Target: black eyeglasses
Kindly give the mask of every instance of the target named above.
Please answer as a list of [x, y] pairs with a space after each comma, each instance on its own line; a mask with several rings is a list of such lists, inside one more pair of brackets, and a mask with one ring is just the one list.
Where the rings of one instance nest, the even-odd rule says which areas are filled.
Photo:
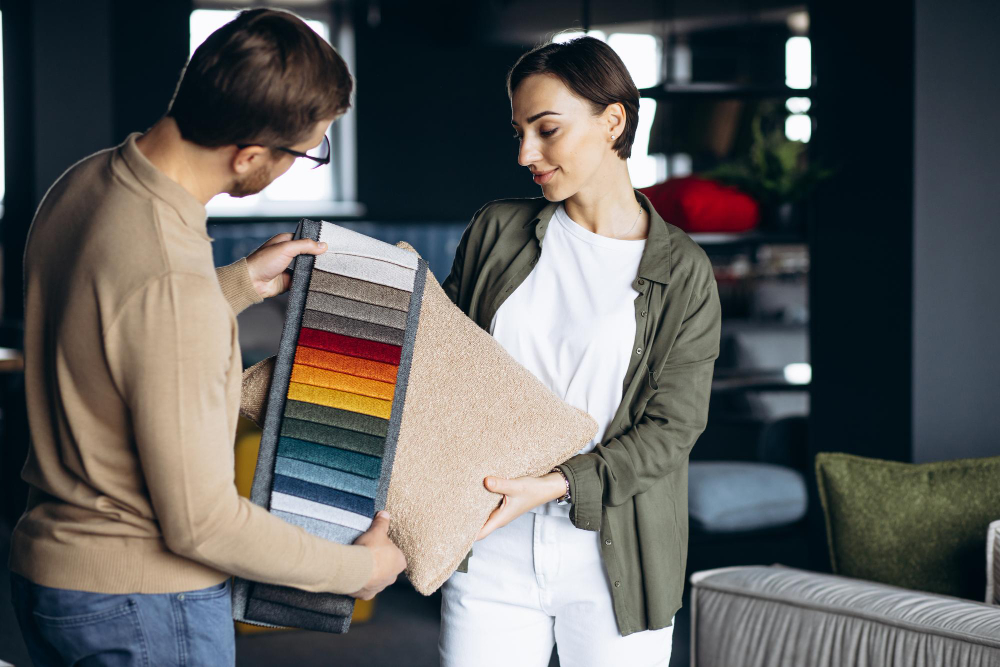
[[[301, 152], [283, 146], [273, 147], [261, 146], [285, 152], [292, 155], [297, 158], [306, 158], [315, 162], [314, 169], [323, 165], [329, 164], [331, 160], [331, 148], [328, 137], [324, 134], [322, 142], [318, 147], [307, 152]], [[260, 145], [258, 144], [237, 144], [238, 149], [242, 149], [249, 146]]]

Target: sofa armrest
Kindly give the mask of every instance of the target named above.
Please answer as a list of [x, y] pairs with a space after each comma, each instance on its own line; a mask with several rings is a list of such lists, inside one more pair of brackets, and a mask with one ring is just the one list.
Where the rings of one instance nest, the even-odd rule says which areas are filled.
[[1000, 520], [995, 520], [990, 523], [987, 530], [986, 551], [986, 580], [985, 603], [995, 605], [1000, 605]]
[[958, 667], [1000, 664], [1000, 608], [973, 601], [904, 589], [894, 586], [774, 565], [724, 568], [691, 574], [691, 667], [731, 666], [786, 667], [805, 664], [814, 667], [851, 667], [858, 664], [874, 667], [926, 667], [945, 665]]

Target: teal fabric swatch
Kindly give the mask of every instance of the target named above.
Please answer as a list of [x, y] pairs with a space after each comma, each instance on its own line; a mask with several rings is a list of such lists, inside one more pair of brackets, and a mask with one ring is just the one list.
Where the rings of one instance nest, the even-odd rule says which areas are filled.
[[380, 474], [382, 461], [378, 458], [329, 446], [282, 436], [279, 439], [277, 455], [305, 461], [348, 472], [377, 480]]
[[382, 457], [385, 439], [354, 431], [287, 417], [282, 422], [281, 435], [311, 442], [328, 445], [375, 457]]

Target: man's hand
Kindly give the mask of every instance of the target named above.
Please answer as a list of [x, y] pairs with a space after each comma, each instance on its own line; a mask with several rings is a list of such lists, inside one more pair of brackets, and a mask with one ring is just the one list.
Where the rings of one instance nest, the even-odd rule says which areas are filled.
[[288, 290], [291, 284], [291, 274], [285, 271], [293, 259], [300, 254], [320, 255], [327, 250], [327, 244], [307, 239], [292, 240], [293, 233], [281, 233], [268, 240], [247, 257], [247, 263], [253, 286], [262, 298], [272, 297]]
[[380, 511], [376, 515], [369, 530], [364, 533], [355, 540], [354, 544], [366, 546], [371, 549], [375, 564], [372, 576], [368, 583], [360, 590], [350, 594], [353, 597], [365, 600], [370, 600], [387, 586], [396, 581], [397, 576], [406, 568], [406, 561], [404, 555], [387, 536], [390, 517], [386, 511]]
[[563, 476], [558, 472], [552, 472], [540, 477], [527, 476], [511, 479], [503, 479], [492, 477], [485, 477], [484, 485], [490, 491], [504, 495], [497, 508], [491, 514], [475, 539], [482, 539], [496, 529], [509, 523], [524, 513], [542, 504], [559, 498], [565, 494], [565, 484]]

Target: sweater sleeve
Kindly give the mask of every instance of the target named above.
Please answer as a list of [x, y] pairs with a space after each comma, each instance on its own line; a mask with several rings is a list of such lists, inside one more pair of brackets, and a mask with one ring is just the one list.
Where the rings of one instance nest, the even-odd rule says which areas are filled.
[[598, 531], [601, 525], [602, 505], [617, 506], [636, 494], [643, 492], [666, 475], [686, 463], [691, 448], [706, 427], [714, 364], [719, 353], [721, 322], [721, 308], [716, 281], [712, 279], [708, 286], [690, 303], [683, 322], [641, 417], [628, 431], [597, 446], [593, 451], [575, 456], [558, 466], [569, 478], [571, 498], [570, 518], [577, 528]]
[[246, 257], [228, 265], [216, 268], [216, 275], [224, 296], [235, 314], [238, 314], [251, 305], [262, 302], [263, 298], [259, 295], [254, 287], [250, 277]]
[[228, 573], [256, 581], [290, 586], [312, 592], [355, 593], [368, 582], [375, 566], [370, 550], [362, 545], [343, 545], [326, 541], [284, 521], [237, 494], [234, 475], [233, 425], [236, 396], [229, 396], [229, 374], [239, 348], [234, 343], [237, 329], [210, 276], [173, 273], [159, 277], [134, 293], [104, 335], [106, 352], [113, 377], [130, 410], [134, 441], [154, 512], [167, 547], [175, 553]]

